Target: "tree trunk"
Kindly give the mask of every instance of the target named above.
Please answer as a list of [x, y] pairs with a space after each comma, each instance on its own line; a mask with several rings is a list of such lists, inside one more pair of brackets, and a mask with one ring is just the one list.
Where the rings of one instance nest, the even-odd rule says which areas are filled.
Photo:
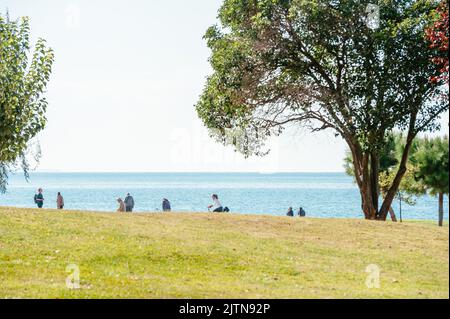
[[361, 184], [359, 185], [362, 202], [362, 208], [364, 215], [367, 220], [377, 220], [377, 209], [375, 204], [378, 200], [378, 187], [373, 187], [374, 183], [373, 180], [374, 174], [373, 170], [370, 169], [369, 164], [372, 158], [367, 154], [363, 154], [361, 163], [357, 163], [362, 169], [362, 173]]
[[388, 212], [399, 189], [401, 181], [403, 178], [407, 170], [407, 164], [409, 157], [410, 150], [414, 139], [416, 137], [417, 133], [415, 126], [418, 111], [417, 110], [411, 114], [409, 121], [409, 125], [408, 132], [405, 145], [400, 163], [399, 168], [392, 184], [386, 195], [380, 210], [379, 215], [379, 220], [386, 220]]
[[379, 204], [379, 162], [378, 155], [374, 152], [373, 151], [370, 155], [370, 183], [371, 191], [372, 203], [374, 208], [376, 212], [376, 214], [378, 214]]
[[407, 170], [407, 165], [409, 154], [412, 144], [414, 137], [414, 135], [410, 133], [408, 136], [404, 150], [402, 156], [398, 171], [390, 188], [386, 195], [379, 213], [379, 220], [386, 220], [389, 209], [392, 205], [394, 199], [399, 189], [402, 180]]
[[362, 205], [362, 209], [366, 220], [376, 220], [377, 218], [376, 210], [373, 204], [372, 198], [371, 194], [365, 191], [361, 191]]
[[442, 227], [443, 227], [444, 217], [444, 195], [441, 191], [439, 194], [439, 226]]
[[389, 210], [389, 213], [391, 218], [393, 222], [397, 222], [397, 219], [394, 211], [392, 207], [392, 205]]
[[[394, 222], [398, 222], [394, 209], [393, 210], [392, 205], [389, 209], [389, 214], [391, 218], [392, 221]], [[383, 201], [385, 199], [385, 195], [383, 195], [382, 197]]]
[[[347, 137], [346, 141], [351, 151], [352, 155], [354, 169], [355, 179], [359, 189], [361, 198], [361, 207], [366, 220], [377, 220], [377, 207], [373, 204], [378, 203], [378, 159], [375, 155], [373, 158], [368, 154], [363, 152], [358, 142], [352, 139]], [[375, 165], [370, 165], [372, 160], [375, 160]], [[375, 167], [375, 171], [370, 169], [370, 166]], [[376, 183], [377, 187], [373, 187], [374, 183]], [[376, 182], [372, 181], [375, 176]], [[373, 200], [375, 196], [377, 200]]]

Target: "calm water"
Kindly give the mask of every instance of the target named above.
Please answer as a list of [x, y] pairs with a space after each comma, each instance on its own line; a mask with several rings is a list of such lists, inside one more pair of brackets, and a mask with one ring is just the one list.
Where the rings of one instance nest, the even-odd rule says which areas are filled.
[[[241, 173], [74, 173], [33, 173], [28, 184], [19, 173], [11, 177], [7, 195], [0, 195], [0, 206], [34, 207], [33, 197], [38, 187], [44, 187], [45, 207], [55, 208], [56, 192], [62, 192], [67, 209], [79, 209], [109, 211], [115, 211], [117, 207], [115, 199], [129, 192], [135, 197], [136, 211], [151, 211], [160, 210], [162, 197], [170, 198], [173, 210], [180, 211], [206, 211], [212, 193], [218, 193], [223, 204], [235, 212], [254, 214], [263, 214], [284, 215], [289, 206], [297, 208], [302, 205], [309, 216], [320, 217], [361, 217], [359, 193], [351, 178], [342, 173], [301, 173], [271, 174]], [[437, 199], [430, 197], [420, 197], [415, 206], [403, 206], [403, 217], [409, 219], [437, 219]], [[446, 196], [446, 218], [448, 218], [448, 200]], [[397, 211], [399, 206], [397, 201], [393, 207]]]

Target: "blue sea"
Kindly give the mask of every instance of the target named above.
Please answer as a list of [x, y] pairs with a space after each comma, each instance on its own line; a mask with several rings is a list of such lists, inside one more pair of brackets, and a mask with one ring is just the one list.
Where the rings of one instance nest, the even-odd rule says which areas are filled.
[[[285, 215], [288, 207], [292, 206], [296, 212], [301, 205], [310, 217], [341, 218], [362, 218], [359, 192], [351, 177], [341, 173], [284, 173], [270, 174], [248, 173], [32, 173], [28, 182], [19, 174], [11, 175], [7, 193], [0, 196], [0, 206], [34, 207], [33, 198], [37, 188], [44, 188], [45, 208], [56, 208], [56, 192], [61, 192], [65, 200], [65, 209], [72, 209], [106, 211], [116, 211], [118, 197], [124, 198], [128, 191], [133, 195], [136, 203], [135, 211], [141, 212], [160, 211], [162, 198], [166, 197], [170, 200], [174, 211], [185, 212], [191, 211], [198, 212], [207, 211], [207, 207], [211, 202], [211, 194], [218, 194], [223, 205], [229, 207], [233, 213], [256, 214]], [[404, 219], [436, 219], [438, 208], [437, 198], [426, 196], [417, 199], [416, 206], [402, 205], [402, 214]], [[448, 198], [445, 197], [446, 216], [448, 220]], [[395, 201], [394, 208], [397, 214], [399, 213], [399, 202]]]

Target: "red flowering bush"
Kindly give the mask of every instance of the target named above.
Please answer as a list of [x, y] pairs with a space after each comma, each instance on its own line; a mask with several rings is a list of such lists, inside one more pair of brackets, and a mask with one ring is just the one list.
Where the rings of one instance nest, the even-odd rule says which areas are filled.
[[448, 57], [449, 41], [449, 27], [448, 4], [448, 0], [443, 0], [442, 2], [436, 10], [436, 20], [433, 25], [426, 29], [426, 38], [431, 42], [430, 46], [432, 49], [436, 49], [436, 57], [433, 58], [432, 62], [436, 64], [439, 68], [440, 75], [432, 78], [431, 81], [436, 82], [441, 82], [448, 85], [449, 75], [449, 61]]

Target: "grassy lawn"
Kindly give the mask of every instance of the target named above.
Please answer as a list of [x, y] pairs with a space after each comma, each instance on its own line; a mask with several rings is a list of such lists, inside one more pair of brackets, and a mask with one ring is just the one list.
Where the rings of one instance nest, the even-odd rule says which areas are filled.
[[[199, 214], [115, 214], [7, 208], [0, 208], [0, 298], [406, 298], [449, 298], [449, 227], [439, 228], [433, 223], [408, 222], [401, 224], [335, 219], [292, 219], [283, 217]], [[66, 266], [75, 263], [80, 269], [80, 289], [73, 290], [66, 288]], [[377, 265], [381, 272], [379, 289], [366, 287], [366, 267], [372, 264]]]

